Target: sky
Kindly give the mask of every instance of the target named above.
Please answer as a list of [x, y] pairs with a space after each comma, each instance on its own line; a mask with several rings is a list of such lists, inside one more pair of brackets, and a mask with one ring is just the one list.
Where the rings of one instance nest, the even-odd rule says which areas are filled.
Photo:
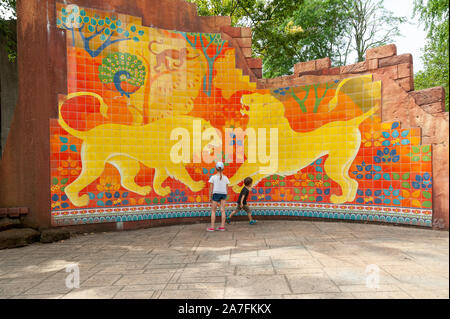
[[383, 0], [385, 8], [393, 12], [397, 16], [404, 16], [408, 18], [409, 23], [406, 23], [399, 26], [402, 37], [398, 37], [394, 41], [397, 47], [397, 54], [411, 53], [413, 56], [414, 73], [423, 70], [423, 63], [421, 59], [422, 54], [421, 49], [425, 46], [426, 38], [426, 33], [424, 30], [424, 26], [419, 24], [417, 17], [412, 18], [413, 14], [413, 6], [414, 0]]
[[414, 0], [384, 0], [384, 4], [385, 8], [393, 12], [397, 16], [403, 16], [407, 17], [410, 23], [406, 23], [400, 26], [400, 32], [403, 36], [397, 38], [394, 42], [397, 47], [397, 54], [411, 53], [413, 56], [413, 61], [414, 73], [423, 70], [423, 63], [421, 59], [422, 54], [421, 49], [425, 46], [426, 40], [426, 31], [424, 31], [424, 25], [419, 23], [417, 17], [412, 18], [413, 12], [413, 6]]
[[[407, 18], [407, 22], [399, 25], [399, 29], [402, 36], [397, 37], [391, 42], [397, 46], [397, 55], [408, 53], [411, 53], [413, 57], [413, 68], [414, 73], [423, 70], [423, 62], [421, 58], [422, 54], [422, 49], [425, 45], [426, 41], [426, 31], [424, 31], [424, 25], [419, 23], [417, 16], [413, 18], [414, 0], [383, 0], [384, 7], [388, 10], [392, 12], [394, 16]], [[354, 52], [349, 55], [348, 64], [350, 64], [357, 60], [356, 52]]]

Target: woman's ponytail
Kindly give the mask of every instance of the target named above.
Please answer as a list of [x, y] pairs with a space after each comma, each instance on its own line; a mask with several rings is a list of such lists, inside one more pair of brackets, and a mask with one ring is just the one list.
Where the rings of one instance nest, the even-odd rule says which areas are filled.
[[216, 164], [216, 168], [217, 170], [220, 174], [220, 180], [222, 180], [223, 174], [222, 176], [222, 172], [224, 168], [224, 164], [221, 162], [217, 162]]

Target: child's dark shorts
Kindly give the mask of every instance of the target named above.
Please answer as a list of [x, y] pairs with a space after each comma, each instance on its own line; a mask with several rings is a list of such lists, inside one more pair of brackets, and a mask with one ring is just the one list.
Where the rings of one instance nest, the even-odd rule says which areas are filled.
[[220, 200], [225, 200], [227, 196], [226, 194], [222, 194], [214, 193], [212, 196], [212, 200], [219, 203], [222, 201]]
[[243, 210], [247, 212], [248, 215], [249, 213], [250, 215], [251, 211], [248, 205], [244, 204], [245, 205], [240, 206], [240, 204], [237, 204], [237, 210]]

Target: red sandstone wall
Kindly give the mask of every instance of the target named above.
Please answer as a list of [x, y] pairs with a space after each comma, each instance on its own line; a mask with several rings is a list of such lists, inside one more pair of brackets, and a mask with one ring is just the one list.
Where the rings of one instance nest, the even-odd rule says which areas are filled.
[[445, 95], [443, 87], [438, 87], [414, 92], [413, 64], [412, 55], [408, 54], [397, 55], [396, 45], [392, 44], [368, 50], [365, 61], [350, 65], [339, 67], [331, 67], [330, 58], [298, 63], [294, 67], [294, 74], [273, 79], [259, 79], [258, 88], [270, 88], [288, 86], [295, 86], [341, 79], [358, 74], [372, 73], [375, 80], [382, 80], [382, 121], [401, 121], [402, 127], [421, 128], [422, 134], [422, 144], [432, 144], [433, 174], [433, 224], [435, 228], [449, 228], [449, 113], [444, 111]]
[[[50, 151], [49, 138], [49, 118], [57, 118], [57, 93], [66, 92], [66, 60], [65, 31], [56, 28], [55, 4], [57, 0], [17, 0], [18, 26], [17, 31], [18, 47], [19, 96], [13, 121], [0, 164], [0, 207], [11, 207], [24, 206], [30, 208], [30, 212], [25, 221], [30, 227], [50, 227], [50, 168], [49, 157]], [[190, 32], [206, 32], [217, 33], [221, 31], [221, 27], [229, 26], [231, 22], [230, 17], [198, 17], [195, 5], [181, 0], [108, 0], [77, 0], [64, 2], [108, 11], [119, 12], [142, 17], [144, 25]], [[238, 53], [242, 69], [248, 68], [242, 56], [241, 49]]]
[[[348, 77], [353, 74], [374, 73], [374, 80], [382, 80], [383, 121], [401, 120], [403, 127], [422, 127], [423, 144], [433, 144], [433, 205], [435, 226], [449, 228], [448, 179], [449, 171], [448, 150], [449, 115], [443, 109], [443, 87], [414, 92], [413, 63], [411, 54], [397, 55], [395, 44], [369, 50], [366, 61], [342, 67], [332, 67], [328, 58], [296, 64], [293, 75], [272, 79], [262, 79], [262, 60], [252, 58], [251, 45], [251, 28], [231, 28], [229, 17], [198, 17], [195, 5], [181, 0], [109, 0], [76, 0], [76, 4], [103, 10], [114, 11], [143, 17], [143, 25], [183, 31], [222, 33], [222, 37], [236, 48], [237, 64], [252, 81], [258, 81], [258, 88], [269, 88], [322, 82]], [[57, 117], [57, 93], [66, 92], [66, 65], [65, 56], [65, 33], [55, 26], [55, 0], [18, 0], [18, 50], [19, 98], [10, 132], [0, 166], [0, 207], [26, 206], [31, 209], [26, 221], [30, 226], [50, 227], [50, 198], [49, 138], [49, 119]]]

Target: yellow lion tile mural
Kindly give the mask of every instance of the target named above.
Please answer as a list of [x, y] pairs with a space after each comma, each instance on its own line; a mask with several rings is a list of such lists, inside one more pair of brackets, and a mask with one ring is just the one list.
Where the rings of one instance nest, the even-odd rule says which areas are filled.
[[58, 119], [50, 119], [51, 164], [51, 211], [53, 225], [60, 225], [206, 216], [210, 213], [207, 180], [215, 171], [214, 161], [224, 161], [233, 192], [228, 196], [230, 202], [234, 201], [245, 177], [252, 176], [255, 186], [250, 197], [256, 215], [280, 215], [391, 222], [431, 226], [432, 200], [431, 147], [420, 143], [420, 130], [401, 127], [399, 122], [381, 123], [381, 82], [373, 82], [371, 74], [327, 83], [318, 83], [297, 87], [259, 89], [236, 67], [235, 50], [217, 34], [189, 33], [142, 26], [141, 18], [57, 3], [57, 25], [67, 34], [67, 95], [59, 95]]

